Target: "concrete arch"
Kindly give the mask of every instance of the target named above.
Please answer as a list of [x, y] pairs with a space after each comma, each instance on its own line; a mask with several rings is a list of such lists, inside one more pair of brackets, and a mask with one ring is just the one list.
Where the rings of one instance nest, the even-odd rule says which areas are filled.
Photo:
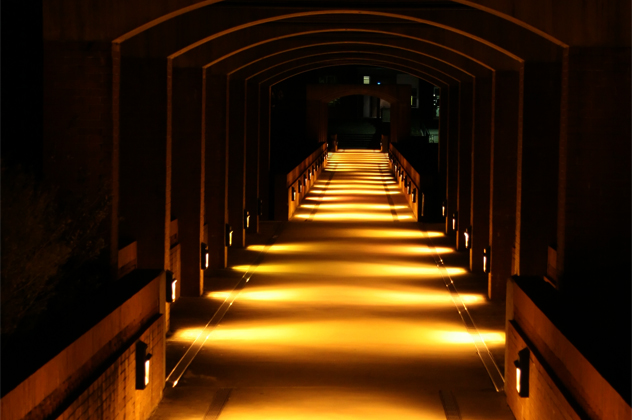
[[[292, 11], [287, 9], [281, 12], [261, 11], [258, 16], [240, 22], [228, 23], [221, 17], [221, 12], [229, 9], [220, 9], [218, 13], [210, 13], [212, 7], [198, 10], [195, 15], [180, 16], [165, 29], [178, 29], [181, 35], [178, 39], [165, 39], [154, 47], [148, 41], [160, 36], [160, 27], [153, 27], [149, 34], [144, 32], [133, 39], [124, 42], [126, 54], [154, 57], [185, 53], [207, 42], [235, 31], [272, 22], [279, 22], [304, 17], [327, 15], [362, 16], [370, 15], [379, 18], [394, 19], [404, 22], [412, 22], [429, 26], [457, 34], [494, 49], [518, 61], [521, 56], [532, 58], [532, 54], [540, 55], [540, 59], [547, 61], [554, 56], [560, 57], [560, 53], [553, 52], [557, 46], [520, 27], [478, 11], [466, 11], [471, 15], [446, 17], [439, 13], [425, 11], [422, 18], [413, 15], [406, 15], [368, 10], [329, 10], [307, 11], [298, 10]], [[486, 32], [488, 27], [503, 27], [503, 36]], [[196, 28], [217, 28], [213, 34]], [[206, 25], [197, 25], [196, 20], [203, 20]], [[547, 52], [546, 44], [551, 44], [553, 50]], [[526, 47], [528, 45], [536, 45], [540, 48]], [[118, 41], [114, 41], [114, 45], [123, 45]], [[527, 39], [532, 44], [526, 43]], [[486, 19], [491, 21], [485, 23]]]

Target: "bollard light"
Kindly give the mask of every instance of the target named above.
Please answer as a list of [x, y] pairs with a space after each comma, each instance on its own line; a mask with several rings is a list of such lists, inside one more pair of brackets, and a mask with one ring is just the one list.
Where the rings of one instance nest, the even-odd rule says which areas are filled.
[[529, 397], [529, 359], [530, 353], [528, 348], [524, 348], [524, 349], [518, 352], [518, 360], [514, 361], [514, 365], [516, 369], [516, 389], [520, 397], [525, 398]]
[[464, 232], [465, 246], [466, 249], [471, 249], [471, 242], [472, 226], [468, 226], [465, 230]]
[[207, 244], [203, 243], [201, 243], [201, 268], [202, 270], [206, 270], [209, 266], [209, 253]]
[[490, 273], [491, 269], [491, 250], [490, 246], [488, 246], [483, 249], [483, 269], [484, 273]]
[[250, 225], [250, 215], [249, 211], [245, 210], [244, 211], [244, 225], [246, 229], [248, 229]]
[[233, 230], [230, 224], [226, 224], [225, 227], [225, 246], [229, 247], [232, 246], [232, 242]]
[[291, 200], [293, 203], [296, 199], [296, 191], [295, 187], [291, 187]]
[[150, 375], [150, 360], [152, 356], [148, 351], [148, 345], [142, 341], [137, 341], [136, 346], [136, 389], [141, 390], [145, 389], [149, 383]]

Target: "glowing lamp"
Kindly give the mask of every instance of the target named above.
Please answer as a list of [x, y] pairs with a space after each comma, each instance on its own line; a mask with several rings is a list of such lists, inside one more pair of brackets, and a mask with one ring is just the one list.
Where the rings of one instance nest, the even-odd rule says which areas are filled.
[[246, 229], [248, 229], [250, 224], [250, 215], [249, 211], [245, 210], [244, 211], [244, 225]]
[[226, 224], [225, 227], [225, 246], [229, 247], [232, 246], [232, 242], [233, 230], [230, 224]]
[[529, 348], [525, 348], [518, 352], [518, 360], [514, 361], [514, 365], [516, 369], [516, 388], [518, 395], [522, 398], [527, 398], [529, 395]]
[[141, 341], [137, 341], [136, 346], [136, 389], [140, 390], [144, 390], [149, 383], [150, 375], [150, 361], [152, 354], [148, 353], [148, 345]]
[[208, 268], [209, 266], [209, 253], [207, 244], [203, 243], [201, 243], [201, 269], [204, 270]]
[[176, 295], [177, 279], [173, 278], [173, 273], [167, 269], [166, 274], [166, 302], [172, 303], [176, 301]]
[[308, 171], [307, 176], [308, 180], [311, 180], [312, 176], [312, 175], [311, 171]]
[[466, 249], [471, 249], [471, 238], [472, 226], [468, 226], [465, 230], [464, 232], [465, 246]]
[[291, 187], [291, 200], [293, 203], [296, 199], [296, 191], [295, 187]]
[[411, 194], [411, 183], [410, 180], [407, 184], [407, 194]]
[[412, 193], [412, 203], [416, 203], [417, 199], [417, 189], [415, 188], [413, 188]]
[[259, 216], [263, 216], [263, 201], [260, 197], [258, 200], [258, 214]]
[[298, 186], [298, 190], [299, 194], [303, 192], [303, 185], [302, 181], [299, 181]]
[[442, 203], [442, 217], [446, 218], [447, 208], [447, 202], [444, 200]]
[[452, 230], [455, 231], [457, 230], [457, 224], [458, 216], [458, 212], [454, 212], [452, 216]]
[[491, 250], [490, 246], [488, 246], [483, 249], [483, 269], [484, 273], [490, 273], [491, 269]]

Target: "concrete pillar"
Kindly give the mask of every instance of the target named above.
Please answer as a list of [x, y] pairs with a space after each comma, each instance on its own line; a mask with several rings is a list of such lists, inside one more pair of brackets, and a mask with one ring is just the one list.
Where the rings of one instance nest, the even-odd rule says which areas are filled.
[[259, 199], [262, 200], [262, 214], [261, 219], [266, 220], [270, 220], [270, 207], [273, 203], [274, 199], [270, 195], [270, 119], [271, 113], [270, 90], [269, 86], [259, 84], [259, 91], [260, 98], [259, 129]]
[[447, 145], [447, 152], [446, 181], [445, 200], [446, 204], [445, 231], [446, 234], [453, 234], [451, 218], [452, 214], [457, 210], [458, 194], [458, 151], [460, 124], [460, 85], [452, 84], [447, 93], [446, 104], [444, 107], [443, 96], [441, 97], [441, 101], [440, 115], [447, 119], [447, 134], [448, 138]]
[[178, 219], [178, 239], [181, 249], [181, 273], [180, 284], [182, 295], [199, 296], [203, 293], [204, 283], [200, 248], [204, 238], [204, 203], [203, 199], [204, 183], [203, 175], [204, 161], [204, 143], [202, 139], [202, 106], [203, 72], [202, 68], [181, 68], [173, 67], [172, 72], [171, 94], [172, 180], [172, 218]]
[[[483, 272], [483, 250], [488, 245], [489, 233], [490, 197], [490, 165], [491, 145], [493, 134], [492, 126], [494, 119], [494, 84], [493, 77], [477, 77], [475, 83], [475, 112], [474, 137], [472, 146], [471, 191], [470, 226], [472, 226], [472, 232], [470, 254], [470, 270], [478, 272]], [[462, 232], [468, 226], [463, 226]]]
[[245, 225], [244, 221], [245, 199], [245, 181], [246, 155], [245, 132], [246, 92], [244, 80], [229, 80], [228, 107], [228, 154], [229, 158], [228, 165], [228, 213], [229, 223], [233, 229], [232, 246], [245, 247]]
[[438, 163], [437, 167], [439, 176], [438, 183], [439, 194], [437, 198], [439, 201], [439, 207], [445, 198], [447, 175], [448, 145], [449, 138], [448, 135], [449, 126], [448, 124], [449, 120], [448, 111], [450, 105], [449, 94], [450, 87], [444, 85], [441, 90], [440, 99], [439, 133], [438, 156]]
[[260, 132], [259, 125], [259, 87], [258, 83], [248, 82], [246, 86], [246, 122], [245, 126], [246, 130], [246, 188], [245, 209], [250, 213], [250, 226], [247, 231], [259, 233], [259, 227], [258, 207], [259, 187], [259, 136]]
[[524, 65], [523, 135], [518, 147], [518, 159], [515, 255], [516, 273], [522, 276], [542, 276], [546, 274], [549, 245], [554, 245], [556, 235], [558, 162], [560, 126], [561, 82], [561, 63], [528, 63]]
[[227, 117], [227, 75], [213, 75], [207, 68], [205, 76], [204, 98], [203, 106], [205, 141], [205, 222], [208, 232], [209, 268], [215, 269], [227, 267], [227, 250], [225, 242], [225, 226], [228, 222], [228, 207], [227, 186], [228, 155], [226, 129]]
[[[474, 86], [473, 82], [466, 82], [461, 84], [461, 90], [459, 106], [460, 110], [459, 115], [458, 169], [458, 188], [456, 208], [457, 216], [455, 246], [457, 250], [463, 250], [465, 246], [463, 232], [470, 222], [471, 190], [471, 168], [472, 160], [471, 156], [472, 140], [474, 133]], [[453, 216], [451, 212], [448, 216], [451, 220]]]
[[522, 134], [521, 127], [521, 115], [522, 93], [520, 88], [521, 76], [519, 72], [504, 71], [495, 73], [494, 106], [494, 133], [491, 146], [490, 203], [489, 243], [491, 247], [491, 271], [488, 275], [488, 297], [493, 300], [505, 300], [506, 281], [512, 274], [512, 263], [515, 232], [516, 196], [516, 170], [517, 148], [519, 138]]
[[[630, 48], [585, 48], [570, 48], [563, 84], [566, 88], [563, 104], [563, 128], [560, 145], [559, 196], [556, 270], [560, 288], [566, 295], [579, 297], [583, 292], [585, 301], [611, 308], [612, 302], [623, 300], [622, 307], [628, 307], [626, 318], [629, 322], [630, 272], [630, 207], [631, 201], [630, 152]], [[594, 302], [597, 296], [605, 297], [601, 302]]]
[[119, 210], [119, 242], [123, 243], [137, 241], [137, 260], [138, 268], [157, 269], [167, 269], [169, 262], [169, 247], [171, 156], [170, 146], [167, 142], [167, 88], [167, 59], [151, 59], [128, 57], [123, 54], [120, 59], [119, 112], [119, 189], [120, 193]]

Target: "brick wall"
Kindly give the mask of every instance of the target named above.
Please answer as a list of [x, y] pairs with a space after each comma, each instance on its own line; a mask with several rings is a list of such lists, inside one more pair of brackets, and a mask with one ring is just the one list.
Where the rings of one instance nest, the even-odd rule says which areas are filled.
[[[535, 279], [518, 279], [508, 282], [507, 293], [508, 321], [506, 334], [505, 389], [507, 400], [517, 420], [595, 419], [626, 420], [632, 418], [632, 410], [622, 397], [536, 304], [529, 296], [533, 295], [544, 295], [542, 288], [534, 289]], [[526, 399], [519, 396], [516, 389], [516, 373], [514, 361], [519, 359], [518, 352], [525, 348], [529, 348], [529, 395]], [[541, 280], [542, 287], [550, 287]], [[523, 288], [531, 290], [528, 295]]]
[[[76, 420], [92, 418], [124, 420], [139, 420], [148, 418], [161, 399], [164, 386], [165, 371], [164, 364], [159, 357], [152, 356], [149, 377], [149, 385], [143, 390], [136, 389], [136, 340], [134, 340], [112, 364], [84, 391], [74, 401], [57, 419], [62, 420]], [[164, 353], [164, 323], [162, 317], [157, 317], [138, 339], [148, 344], [148, 352], [156, 356]]]
[[[111, 312], [56, 355], [30, 376], [4, 395], [1, 401], [1, 415], [3, 420], [60, 418], [75, 419], [92, 417], [109, 418], [110, 414], [126, 413], [125, 418], [146, 419], [160, 400], [165, 378], [164, 317], [161, 312], [164, 307], [160, 300], [165, 298], [162, 290], [165, 286], [164, 274], [156, 270], [137, 270], [121, 280], [121, 288], [130, 287], [119, 297], [110, 298], [123, 300]], [[147, 389], [140, 391], [135, 390], [135, 353], [136, 343], [139, 339], [148, 344], [148, 352], [153, 354], [150, 384]]]

